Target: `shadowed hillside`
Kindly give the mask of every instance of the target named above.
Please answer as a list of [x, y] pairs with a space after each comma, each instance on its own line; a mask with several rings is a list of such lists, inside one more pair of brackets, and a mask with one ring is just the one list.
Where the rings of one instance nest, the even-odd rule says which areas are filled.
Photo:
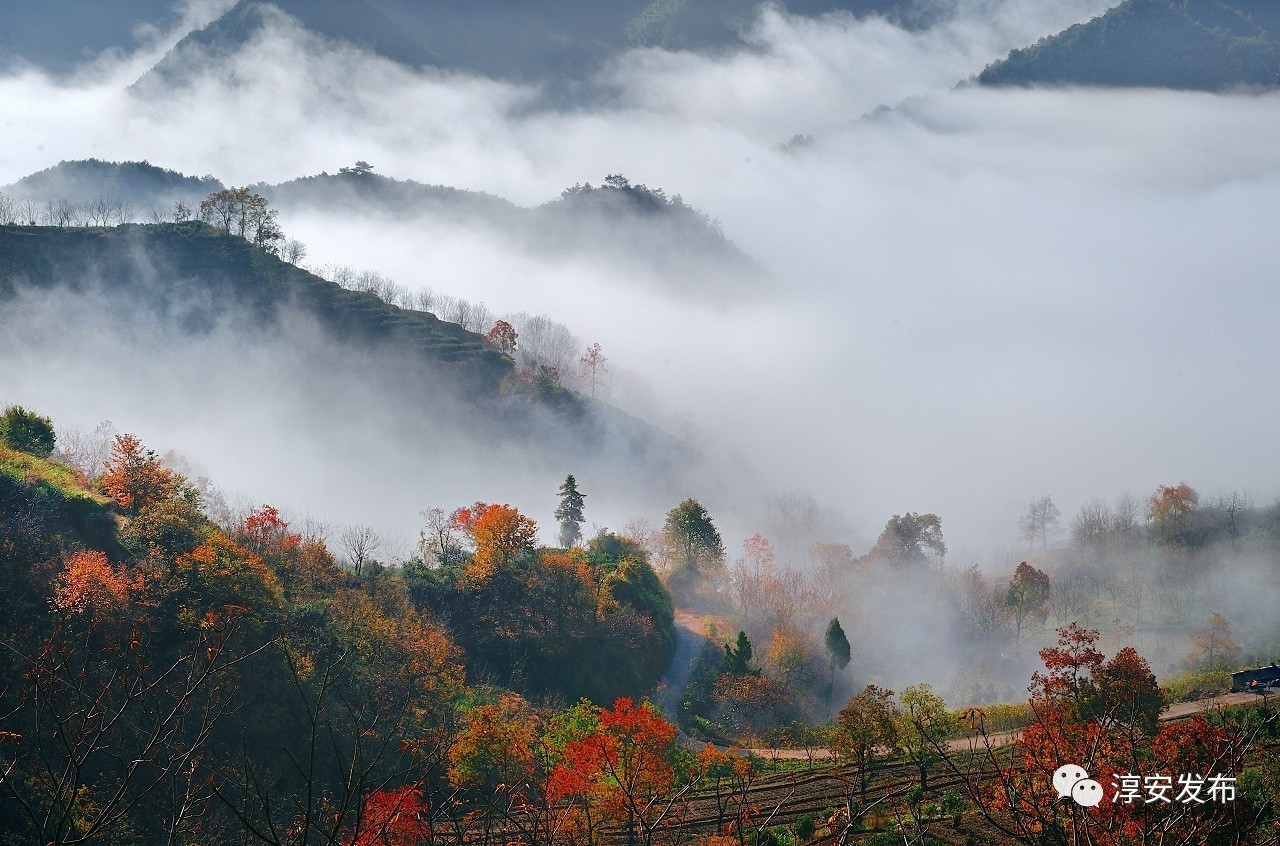
[[1152, 87], [1215, 91], [1244, 86], [1273, 87], [1280, 83], [1280, 5], [1268, 0], [1128, 0], [1107, 13], [1026, 48], [1013, 51], [1007, 59], [988, 66], [978, 77], [980, 84], [996, 86], [1066, 86]]

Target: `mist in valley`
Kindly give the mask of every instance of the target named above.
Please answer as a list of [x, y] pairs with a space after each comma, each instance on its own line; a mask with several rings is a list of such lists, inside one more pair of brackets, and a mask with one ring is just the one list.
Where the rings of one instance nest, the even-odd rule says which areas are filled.
[[[409, 556], [426, 508], [507, 501], [536, 518], [551, 543], [556, 485], [573, 472], [587, 494], [588, 523], [617, 530], [638, 517], [658, 527], [667, 508], [696, 496], [716, 519], [732, 561], [757, 531], [774, 541], [778, 561], [821, 581], [813, 543], [846, 544], [855, 557], [872, 548], [891, 514], [939, 514], [948, 554], [909, 579], [863, 571], [844, 578], [804, 626], [819, 637], [829, 611], [844, 620], [856, 654], [848, 685], [929, 681], [967, 702], [1018, 695], [1055, 613], [1017, 644], [1004, 633], [977, 647], [960, 579], [976, 563], [998, 597], [1022, 559], [1060, 579], [1086, 570], [1095, 581], [1119, 565], [1152, 585], [1175, 564], [1154, 540], [1095, 561], [1071, 538], [1070, 519], [1094, 499], [1132, 491], [1143, 505], [1158, 485], [1188, 482], [1209, 498], [1248, 489], [1262, 538], [1280, 464], [1269, 446], [1279, 411], [1273, 225], [1278, 203], [1280, 95], [1129, 90], [994, 90], [959, 84], [1011, 50], [1103, 10], [1105, 2], [965, 2], [932, 27], [909, 30], [878, 17], [801, 18], [764, 6], [737, 48], [704, 52], [639, 49], [618, 54], [564, 97], [545, 88], [437, 69], [414, 70], [310, 35], [280, 17], [233, 55], [213, 59], [183, 80], [130, 88], [184, 33], [232, 4], [188, 2], [181, 26], [145, 35], [137, 52], [102, 54], [66, 78], [18, 66], [0, 78], [0, 185], [68, 159], [141, 160], [232, 185], [274, 185], [367, 161], [378, 175], [487, 193], [510, 203], [387, 204], [334, 192], [330, 202], [278, 200], [283, 230], [306, 246], [304, 265], [332, 279], [338, 268], [380, 273], [415, 303], [425, 290], [483, 305], [494, 318], [546, 315], [584, 344], [600, 342], [611, 367], [601, 397], [680, 440], [679, 460], [657, 470], [610, 448], [583, 457], [496, 440], [396, 386], [422, 377], [403, 362], [328, 346], [305, 320], [247, 338], [233, 320], [178, 346], [167, 323], [137, 338], [134, 305], [83, 297], [25, 295], [0, 310], [0, 400], [38, 408], [64, 426], [90, 430], [103, 418], [200, 468], [233, 500], [269, 502], [332, 526], [369, 523]], [[1190, 623], [1218, 610], [1251, 655], [1273, 647], [1274, 547], [1215, 535], [1200, 555], [1205, 575], [1161, 594], [1189, 597], [1180, 612], [1116, 600], [1116, 620], [1170, 632], [1151, 657], [1161, 670], [1179, 668]], [[750, 263], [708, 249], [704, 230], [609, 224], [569, 207], [554, 223], [523, 223], [570, 187], [620, 174], [705, 212]], [[1026, 502], [1049, 492], [1063, 516], [1043, 546], [1017, 537]], [[1077, 613], [1107, 624], [1105, 602]]]

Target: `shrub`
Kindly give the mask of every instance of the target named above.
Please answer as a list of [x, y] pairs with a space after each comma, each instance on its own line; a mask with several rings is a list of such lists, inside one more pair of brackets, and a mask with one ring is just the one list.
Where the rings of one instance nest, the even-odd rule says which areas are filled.
[[0, 442], [12, 449], [46, 459], [52, 452], [57, 439], [51, 419], [29, 411], [20, 406], [8, 406], [0, 417]]

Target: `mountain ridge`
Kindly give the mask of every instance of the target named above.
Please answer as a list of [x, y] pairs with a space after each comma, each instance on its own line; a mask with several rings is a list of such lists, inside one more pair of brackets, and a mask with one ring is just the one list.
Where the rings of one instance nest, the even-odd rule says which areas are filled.
[[1166, 88], [1180, 90], [1222, 91], [1237, 88], [1273, 88], [1280, 84], [1280, 4], [1263, 0], [1127, 0], [1101, 15], [1027, 47], [1012, 51], [1009, 56], [988, 66], [975, 78], [979, 84], [994, 87], [1062, 86]]

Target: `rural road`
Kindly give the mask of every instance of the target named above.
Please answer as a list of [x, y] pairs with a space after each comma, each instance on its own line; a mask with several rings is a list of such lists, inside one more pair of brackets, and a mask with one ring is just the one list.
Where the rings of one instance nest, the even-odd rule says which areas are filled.
[[[1217, 707], [1244, 704], [1259, 699], [1258, 695], [1250, 693], [1229, 693], [1190, 702], [1176, 703], [1165, 708], [1161, 713], [1160, 722], [1182, 719], [1212, 710]], [[832, 754], [826, 749], [748, 749], [749, 754], [772, 759], [797, 760], [816, 760], [828, 758]], [[1009, 731], [990, 735], [991, 741], [998, 746], [1014, 740], [1019, 732]], [[949, 741], [948, 746], [952, 751], [962, 751], [970, 749], [972, 738], [965, 737]]]
[[[677, 609], [675, 613], [676, 644], [672, 660], [654, 695], [654, 701], [670, 721], [679, 726], [678, 714], [684, 688], [701, 651], [708, 640], [702, 632], [702, 621], [698, 615]], [[1162, 710], [1160, 721], [1183, 719], [1222, 706], [1238, 705], [1259, 699], [1255, 693], [1227, 693], [1190, 702], [1175, 703]], [[823, 759], [831, 756], [828, 749], [774, 749], [758, 748], [743, 750], [754, 755], [772, 759]], [[949, 742], [951, 748], [958, 751], [969, 748], [970, 738], [961, 738]], [[1018, 732], [1005, 732], [991, 736], [994, 742], [1002, 744], [1014, 738]]]
[[673, 657], [654, 695], [654, 700], [668, 720], [679, 726], [678, 714], [683, 691], [698, 657], [707, 641], [702, 632], [702, 623], [699, 616], [677, 608], [675, 612], [675, 626], [676, 642]]

